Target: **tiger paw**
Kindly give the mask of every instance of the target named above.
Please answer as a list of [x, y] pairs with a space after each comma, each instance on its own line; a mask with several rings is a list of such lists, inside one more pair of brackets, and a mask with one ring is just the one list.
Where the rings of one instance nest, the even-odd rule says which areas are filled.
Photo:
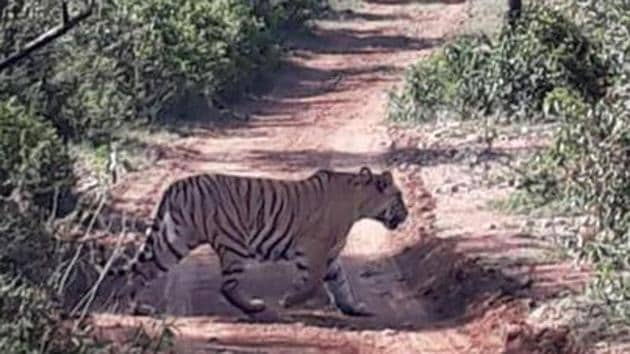
[[366, 305], [363, 303], [359, 303], [355, 304], [338, 304], [336, 307], [344, 314], [348, 316], [361, 317], [367, 317], [374, 316], [374, 313], [368, 310]]
[[252, 312], [256, 313], [265, 310], [266, 306], [265, 302], [261, 299], [254, 298], [256, 299], [252, 299], [249, 303], [250, 312]]

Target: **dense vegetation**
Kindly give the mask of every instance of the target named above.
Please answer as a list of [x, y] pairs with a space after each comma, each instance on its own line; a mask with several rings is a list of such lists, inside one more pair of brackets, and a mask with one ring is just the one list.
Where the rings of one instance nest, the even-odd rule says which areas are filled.
[[[121, 127], [140, 126], [153, 122], [179, 100], [191, 94], [200, 95], [212, 103], [234, 95], [249, 87], [259, 72], [271, 70], [277, 65], [281, 50], [280, 34], [288, 29], [294, 29], [325, 8], [325, 1], [305, 0], [293, 1], [203, 0], [113, 0], [96, 4], [87, 19], [61, 37], [0, 72], [0, 240], [3, 246], [0, 252], [0, 352], [14, 353], [49, 352], [68, 353], [98, 350], [92, 342], [74, 329], [70, 335], [71, 324], [63, 320], [58, 301], [70, 259], [78, 248], [66, 239], [54, 219], [68, 214], [78, 204], [69, 202], [77, 177], [70, 145], [80, 143], [95, 147], [108, 144]], [[16, 53], [23, 49], [25, 45], [62, 21], [63, 11], [58, 0], [17, 1], [0, 1], [0, 53]], [[69, 1], [70, 16], [84, 11], [89, 4], [81, 1]]]
[[514, 23], [506, 21], [498, 35], [492, 38], [483, 35], [462, 37], [447, 45], [428, 60], [420, 62], [409, 70], [403, 88], [391, 95], [389, 115], [392, 120], [404, 122], [420, 122], [445, 117], [460, 119], [493, 119], [497, 121], [528, 123], [544, 120], [558, 122], [560, 126], [551, 145], [527, 163], [525, 180], [522, 186], [532, 198], [542, 204], [560, 201], [595, 218], [597, 229], [596, 237], [577, 240], [568, 245], [581, 257], [588, 257], [596, 266], [597, 278], [592, 287], [593, 293], [615, 313], [630, 321], [630, 38], [630, 5], [627, 1], [561, 0], [546, 4], [531, 2]]

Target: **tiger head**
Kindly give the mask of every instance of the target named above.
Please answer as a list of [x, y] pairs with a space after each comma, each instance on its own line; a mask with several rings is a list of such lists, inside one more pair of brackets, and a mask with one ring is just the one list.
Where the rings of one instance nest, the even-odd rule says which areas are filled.
[[392, 175], [388, 170], [380, 174], [373, 174], [371, 170], [367, 167], [362, 167], [359, 173], [353, 176], [353, 185], [359, 189], [358, 197], [356, 201], [360, 218], [370, 218], [381, 222], [386, 227], [391, 230], [396, 229], [398, 225], [405, 221], [408, 215], [408, 211], [403, 201], [401, 190], [395, 184]]

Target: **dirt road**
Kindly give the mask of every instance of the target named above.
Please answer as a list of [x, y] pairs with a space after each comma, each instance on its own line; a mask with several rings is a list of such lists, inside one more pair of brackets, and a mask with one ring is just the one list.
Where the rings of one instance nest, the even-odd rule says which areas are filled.
[[[248, 99], [238, 105], [239, 112], [249, 114], [252, 121], [245, 127], [226, 129], [199, 128], [194, 134], [162, 147], [162, 159], [149, 169], [129, 175], [114, 190], [118, 207], [144, 215], [149, 214], [167, 184], [185, 175], [207, 171], [247, 175], [301, 178], [322, 167], [357, 171], [364, 164], [378, 171], [388, 167], [391, 137], [383, 121], [388, 89], [400, 80], [403, 69], [456, 31], [466, 17], [466, 4], [420, 4], [416, 2], [373, 0], [341, 19], [321, 21], [312, 34], [297, 36], [289, 42], [294, 52], [269, 84], [273, 86], [261, 97]], [[518, 309], [504, 306], [500, 295], [523, 286], [519, 281], [487, 272], [455, 251], [452, 242], [428, 238], [436, 201], [424, 187], [418, 170], [402, 171], [395, 169], [394, 175], [402, 186], [412, 214], [403, 229], [391, 233], [375, 222], [363, 221], [354, 227], [342, 258], [356, 292], [377, 314], [371, 318], [345, 318], [325, 307], [323, 293], [304, 309], [292, 311], [292, 323], [260, 324], [239, 322], [240, 314], [223, 300], [218, 291], [220, 280], [217, 259], [205, 248], [197, 251], [141, 295], [174, 318], [178, 334], [178, 352], [214, 352], [225, 350], [247, 353], [320, 353], [486, 353], [500, 351], [503, 334], [490, 326], [471, 325], [475, 308], [491, 305], [502, 309], [502, 315], [520, 316]], [[248, 286], [273, 305], [291, 282], [286, 265], [269, 265], [249, 272]], [[103, 314], [99, 320], [103, 324], [132, 320]], [[492, 290], [502, 289], [496, 297]]]

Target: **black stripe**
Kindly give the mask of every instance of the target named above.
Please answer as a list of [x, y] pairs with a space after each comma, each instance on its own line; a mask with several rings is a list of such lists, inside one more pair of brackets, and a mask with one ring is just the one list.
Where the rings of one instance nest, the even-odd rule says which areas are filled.
[[[232, 182], [232, 186], [226, 186], [228, 197], [234, 209], [236, 215], [237, 221], [240, 225], [244, 226], [245, 224], [244, 220], [242, 219], [242, 215], [241, 210], [243, 210], [242, 206], [240, 206], [234, 198], [234, 190], [238, 188], [238, 187], [233, 185], [239, 182], [235, 179], [233, 179]], [[243, 232], [242, 228], [240, 231]]]
[[279, 254], [280, 258], [288, 258], [287, 255], [287, 253], [294, 243], [294, 237], [290, 237], [289, 240], [290, 241], [286, 243], [283, 249]]
[[217, 243], [216, 245], [217, 238], [217, 234], [216, 231], [213, 235], [209, 235], [209, 239], [211, 247], [216, 250]]
[[271, 223], [272, 226], [266, 234], [262, 235], [262, 232], [258, 235], [257, 239], [261, 239], [261, 240], [256, 249], [257, 254], [262, 254], [263, 252], [262, 248], [265, 242], [274, 232], [278, 222], [279, 217], [281, 216], [284, 210], [284, 203], [282, 203], [279, 208], [279, 209], [273, 216]]
[[230, 252], [236, 255], [245, 259], [246, 259], [250, 258], [249, 254], [245, 254], [237, 250], [226, 245], [223, 245], [224, 248], [226, 252]]
[[[238, 234], [241, 234], [237, 226], [234, 222], [230, 217], [228, 213], [224, 209], [223, 213], [226, 221], [228, 225], [227, 226], [231, 227], [237, 235], [235, 236], [238, 236]], [[223, 229], [221, 230], [223, 231], [224, 230], [220, 224], [218, 223], [217, 222], [217, 226]], [[232, 235], [227, 235], [229, 236], [233, 239], [237, 239]]]
[[171, 216], [171, 220], [172, 220], [175, 226], [181, 226], [186, 223], [185, 222], [183, 212], [181, 208], [175, 208], [169, 207], [169, 212]]
[[169, 239], [166, 229], [163, 235], [165, 235], [163, 237], [168, 249], [174, 254], [178, 262], [179, 261], [185, 256], [185, 255], [181, 253], [174, 247], [169, 240]]
[[192, 223], [191, 227], [194, 228], [199, 225], [199, 221], [197, 219], [197, 210], [199, 206], [198, 204], [197, 206], [198, 198], [195, 197], [199, 195], [197, 192], [199, 191], [198, 178], [195, 176], [190, 179], [190, 184], [187, 190], [190, 194], [191, 205], [189, 207], [188, 205], [184, 206], [188, 212], [191, 216]]
[[226, 237], [227, 237], [239, 246], [243, 248], [243, 249], [247, 249], [247, 246], [244, 244], [242, 239], [230, 234], [231, 233], [222, 226], [218, 221], [217, 223], [217, 217], [215, 217], [215, 223], [217, 227], [218, 230]]
[[298, 195], [300, 195], [304, 198], [312, 195], [313, 196], [317, 196], [318, 193], [315, 184], [316, 183], [312, 180], [306, 180], [297, 187], [300, 188], [301, 186], [302, 192], [301, 194], [298, 191]]
[[[208, 205], [211, 201], [211, 193], [209, 189], [210, 187], [207, 180], [202, 178], [199, 191], [201, 195], [201, 199], [202, 205]], [[205, 216], [207, 217], [202, 221], [202, 226], [203, 236], [209, 239], [210, 237], [208, 226], [208, 220], [210, 220], [209, 214]], [[208, 209], [213, 210], [209, 206]]]
[[173, 193], [175, 198], [178, 200], [182, 193], [183, 193], [183, 199], [185, 199], [181, 202], [185, 205], [187, 201], [186, 199], [186, 195], [185, 190], [184, 180], [180, 180], [176, 182], [175, 183], [175, 193]]
[[[257, 244], [260, 239], [264, 240], [269, 235], [263, 235], [262, 232], [265, 227], [271, 220], [265, 220], [265, 206], [266, 208], [265, 200], [266, 202], [265, 194], [265, 190], [271, 190], [271, 201], [269, 210], [270, 216], [273, 219], [275, 216], [275, 221], [271, 221], [272, 225], [276, 221], [278, 216], [275, 210], [277, 205], [280, 200], [281, 203], [281, 197], [279, 197], [279, 193], [276, 193], [273, 185], [267, 185], [263, 183], [261, 191], [262, 193], [261, 199], [263, 203], [261, 207], [262, 214], [259, 214], [260, 229], [255, 231], [254, 236], [249, 242], [253, 246]], [[273, 226], [270, 230], [273, 231]], [[280, 209], [283, 207], [280, 205]], [[264, 220], [260, 220], [261, 217]], [[257, 252], [261, 252], [258, 249]], [[263, 243], [262, 241], [259, 243]]]
[[223, 269], [221, 273], [223, 277], [224, 276], [228, 276], [236, 274], [240, 274], [244, 273], [244, 268], [240, 267], [241, 268], [233, 268], [231, 267], [227, 269]]
[[[230, 279], [224, 279], [222, 283], [222, 288], [233, 288], [239, 285], [239, 281], [233, 278], [228, 278]], [[228, 301], [230, 301], [229, 298]]]
[[290, 232], [290, 231], [293, 226], [293, 224], [295, 219], [295, 215], [293, 213], [289, 213], [289, 220], [286, 226], [284, 231], [280, 234], [282, 236], [278, 237], [275, 241], [274, 240], [267, 250], [267, 251], [265, 255], [265, 259], [268, 259], [270, 257], [272, 252], [277, 245], [288, 237], [291, 237]]
[[[259, 209], [259, 211], [256, 220], [257, 225], [256, 226], [253, 232], [253, 235], [256, 235], [261, 232], [264, 227], [265, 223], [264, 203]], [[253, 238], [249, 243], [253, 243]]]
[[308, 270], [309, 268], [307, 264], [302, 263], [299, 261], [298, 260], [295, 264], [297, 269], [303, 271]]
[[292, 206], [295, 212], [299, 212], [300, 211], [296, 209], [299, 207], [298, 199], [299, 195], [300, 194], [298, 189], [299, 185], [286, 183], [287, 184], [283, 184], [287, 194], [287, 209], [291, 209]]
[[255, 208], [252, 204], [253, 199], [252, 194], [252, 180], [248, 178], [242, 180], [245, 189], [243, 197], [244, 208], [246, 208], [247, 216], [247, 220], [248, 222], [246, 226], [247, 230], [250, 234], [254, 231], [255, 227], [256, 219], [257, 216]]
[[317, 173], [314, 177], [314, 180], [315, 184], [320, 191], [321, 192], [325, 191], [324, 190], [324, 182], [322, 179], [322, 175], [321, 173]]
[[252, 180], [250, 179], [243, 179], [244, 184], [245, 182], [245, 188], [246, 186], [244, 197], [245, 201], [249, 201], [251, 199], [252, 189]]

